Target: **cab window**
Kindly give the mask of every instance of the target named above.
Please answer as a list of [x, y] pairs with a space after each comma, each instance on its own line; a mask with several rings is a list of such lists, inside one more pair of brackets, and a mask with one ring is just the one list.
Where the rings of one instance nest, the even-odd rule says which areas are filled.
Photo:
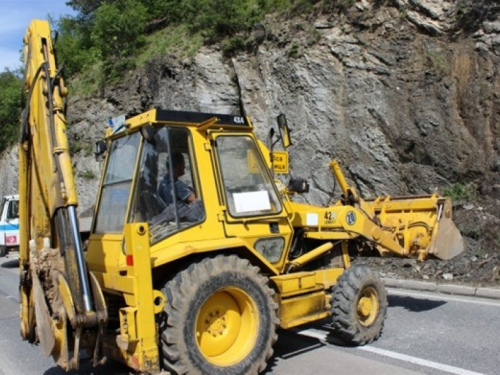
[[97, 233], [121, 233], [124, 225], [129, 197], [134, 174], [137, 155], [141, 137], [139, 132], [115, 140], [111, 143], [106, 171], [104, 177], [99, 205], [97, 213], [95, 231]]
[[242, 217], [275, 214], [281, 212], [282, 208], [270, 176], [269, 170], [263, 160], [256, 144], [252, 138], [247, 136], [219, 136], [216, 141], [224, 188], [227, 206], [231, 216], [236, 217]]
[[203, 203], [197, 177], [195, 160], [189, 130], [172, 127], [162, 127], [150, 132], [153, 136], [145, 140], [140, 159], [138, 180], [129, 221], [134, 222], [148, 222], [150, 227], [151, 243], [155, 243], [164, 238], [180, 230], [191, 226], [204, 220], [205, 214]]

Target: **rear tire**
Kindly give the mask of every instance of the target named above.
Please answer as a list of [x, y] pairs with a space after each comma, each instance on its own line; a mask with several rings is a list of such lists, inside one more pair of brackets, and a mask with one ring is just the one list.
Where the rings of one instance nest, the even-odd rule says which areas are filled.
[[277, 339], [276, 328], [278, 321], [276, 313], [277, 305], [273, 299], [274, 292], [270, 289], [265, 278], [259, 273], [259, 269], [245, 260], [233, 255], [229, 256], [220, 255], [214, 258], [207, 258], [198, 263], [191, 264], [186, 270], [180, 272], [164, 286], [166, 301], [164, 309], [166, 321], [162, 328], [161, 341], [164, 369], [175, 374], [208, 374], [212, 375], [249, 374], [257, 374], [266, 368], [267, 361], [272, 355], [273, 351], [272, 347]]
[[329, 338], [333, 342], [339, 340], [342, 344], [354, 346], [365, 345], [377, 339], [381, 334], [385, 321], [387, 309], [387, 294], [383, 284], [377, 273], [367, 267], [361, 266], [356, 266], [346, 270], [339, 278], [333, 290], [332, 315], [332, 326], [333, 330]]
[[0, 257], [5, 257], [7, 254], [7, 247], [3, 246], [0, 246]]

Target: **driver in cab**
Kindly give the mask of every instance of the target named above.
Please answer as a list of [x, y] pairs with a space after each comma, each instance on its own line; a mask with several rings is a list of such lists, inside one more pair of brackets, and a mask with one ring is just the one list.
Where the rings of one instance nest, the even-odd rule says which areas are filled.
[[[158, 192], [161, 199], [167, 204], [167, 208], [159, 215], [152, 219], [152, 224], [162, 221], [170, 222], [175, 219], [175, 206], [177, 206], [177, 215], [181, 221], [196, 222], [201, 221], [205, 216], [203, 205], [201, 200], [197, 199], [193, 189], [179, 178], [185, 174], [185, 162], [182, 153], [178, 152], [174, 152], [171, 157], [172, 175], [168, 173], [164, 176], [159, 185]], [[171, 193], [175, 190], [175, 195], [176, 205], [174, 205], [174, 198]], [[167, 169], [169, 169], [169, 162], [167, 159]], [[172, 181], [173, 179], [174, 189], [172, 189]]]
[[[196, 198], [194, 191], [184, 182], [178, 179], [185, 174], [185, 162], [182, 153], [178, 152], [174, 152], [172, 155], [172, 165], [176, 199], [189, 204], [193, 202]], [[173, 204], [172, 189], [172, 179], [169, 172], [167, 173], [160, 182], [159, 191], [159, 195], [167, 205]], [[167, 160], [167, 169], [169, 169], [169, 164]]]

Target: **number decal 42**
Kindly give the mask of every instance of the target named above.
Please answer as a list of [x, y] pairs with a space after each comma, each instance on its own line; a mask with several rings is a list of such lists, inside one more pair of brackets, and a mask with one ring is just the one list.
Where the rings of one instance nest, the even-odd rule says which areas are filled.
[[332, 211], [326, 211], [324, 214], [324, 223], [327, 224], [332, 224], [335, 222], [336, 218], [336, 216], [334, 212]]

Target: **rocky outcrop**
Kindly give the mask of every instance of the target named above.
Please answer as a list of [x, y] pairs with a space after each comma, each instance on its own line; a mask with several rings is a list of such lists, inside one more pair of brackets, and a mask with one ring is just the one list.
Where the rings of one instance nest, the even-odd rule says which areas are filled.
[[18, 146], [13, 147], [13, 148], [2, 153], [0, 160], [0, 166], [1, 164], [0, 173], [0, 197], [6, 195], [17, 194], [18, 190]]
[[[91, 144], [103, 135], [108, 118], [122, 114], [132, 115], [152, 107], [220, 113], [245, 113], [250, 116], [261, 139], [265, 138], [278, 113], [285, 113], [292, 128], [293, 145], [290, 149], [291, 175], [309, 179], [313, 189], [302, 199], [319, 204], [331, 202], [334, 183], [327, 164], [331, 158], [338, 158], [349, 180], [366, 196], [377, 193], [396, 195], [431, 192], [455, 182], [466, 183], [476, 180], [486, 194], [492, 191], [489, 187], [499, 183], [500, 163], [500, 78], [499, 71], [500, 21], [487, 19], [470, 36], [455, 27], [456, 1], [411, 0], [375, 1], [357, 1], [347, 13], [304, 19], [269, 19], [261, 25], [253, 36], [260, 44], [249, 52], [242, 52], [231, 58], [224, 58], [218, 46], [206, 46], [190, 59], [171, 55], [151, 60], [141, 69], [130, 74], [122, 85], [106, 89], [102, 98], [70, 98], [68, 117], [70, 122], [69, 134], [72, 143]], [[82, 208], [90, 207], [95, 199], [100, 165], [84, 146], [74, 156]], [[6, 159], [2, 160], [3, 193], [16, 186], [6, 170]]]

